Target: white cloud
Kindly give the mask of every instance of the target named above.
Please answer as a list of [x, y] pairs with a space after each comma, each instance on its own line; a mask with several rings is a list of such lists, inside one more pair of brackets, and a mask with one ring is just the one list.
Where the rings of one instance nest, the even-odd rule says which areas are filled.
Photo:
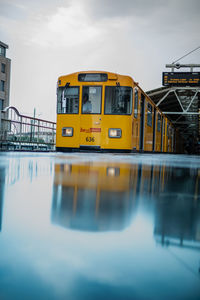
[[[169, 63], [193, 49], [199, 45], [199, 27], [200, 23], [198, 13], [199, 1], [194, 0], [188, 1], [161, 1], [153, 0], [149, 1], [127, 0], [123, 2], [117, 0], [113, 1], [79, 0], [57, 1], [53, 0], [43, 1], [12, 0], [8, 1], [0, 0], [0, 28], [1, 40], [9, 44], [8, 57], [12, 58], [11, 103], [17, 106], [20, 111], [33, 114], [34, 106], [37, 112], [43, 112], [42, 118], [55, 119], [56, 99], [56, 83], [58, 76], [82, 70], [107, 70], [130, 75], [139, 82], [144, 90], [156, 88], [161, 85], [161, 71], [164, 71], [165, 64]], [[198, 63], [200, 54], [196, 52], [184, 60], [184, 62]]]
[[40, 46], [63, 47], [73, 47], [81, 44], [85, 44], [92, 39], [97, 38], [98, 34], [98, 29], [93, 26], [81, 6], [76, 4], [70, 7], [58, 7], [54, 15], [48, 16], [45, 19], [43, 16], [39, 16], [38, 21], [39, 24], [37, 28], [37, 32], [35, 32], [29, 41], [35, 44]]

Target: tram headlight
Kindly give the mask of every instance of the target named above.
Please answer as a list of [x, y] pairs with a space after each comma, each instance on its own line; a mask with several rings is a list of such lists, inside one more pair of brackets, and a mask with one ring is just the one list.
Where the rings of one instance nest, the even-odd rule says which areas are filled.
[[114, 128], [110, 128], [109, 130], [109, 134], [108, 132], [110, 138], [121, 138], [122, 133], [121, 129]]
[[66, 127], [62, 128], [62, 136], [65, 137], [72, 137], [73, 135], [73, 128], [69, 127]]
[[114, 177], [115, 177], [119, 176], [120, 172], [120, 169], [119, 168], [111, 167], [107, 167], [107, 176]]

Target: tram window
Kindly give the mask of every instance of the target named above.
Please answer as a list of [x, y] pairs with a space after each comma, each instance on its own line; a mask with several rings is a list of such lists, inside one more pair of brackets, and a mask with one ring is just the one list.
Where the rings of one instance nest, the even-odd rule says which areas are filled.
[[138, 112], [138, 91], [139, 90], [135, 89], [135, 94], [134, 109], [134, 117], [137, 118]]
[[118, 115], [123, 114], [131, 114], [132, 110], [132, 88], [130, 87], [124, 87], [106, 86], [105, 93], [105, 114], [114, 114]]
[[101, 101], [102, 87], [100, 86], [83, 86], [82, 95], [82, 113], [85, 114], [100, 114], [101, 112]]
[[161, 117], [160, 113], [157, 113], [157, 131], [160, 132], [161, 128]]
[[152, 126], [152, 105], [149, 103], [147, 103], [147, 124], [148, 126]]
[[79, 106], [79, 88], [77, 87], [66, 87], [64, 88], [58, 88], [57, 97], [57, 113], [60, 114], [78, 114]]
[[163, 119], [163, 123], [164, 133], [165, 136], [165, 119]]
[[171, 134], [171, 126], [170, 128], [169, 124], [167, 124], [167, 136], [168, 138]]

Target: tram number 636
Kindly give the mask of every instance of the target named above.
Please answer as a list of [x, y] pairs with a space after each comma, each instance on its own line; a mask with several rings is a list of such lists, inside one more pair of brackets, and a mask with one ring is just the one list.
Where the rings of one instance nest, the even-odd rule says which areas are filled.
[[86, 142], [94, 142], [95, 140], [95, 138], [93, 137], [86, 137]]

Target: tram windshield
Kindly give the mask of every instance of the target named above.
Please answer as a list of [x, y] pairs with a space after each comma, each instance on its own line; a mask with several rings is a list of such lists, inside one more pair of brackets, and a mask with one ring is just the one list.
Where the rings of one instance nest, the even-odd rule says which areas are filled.
[[58, 114], [78, 114], [79, 102], [79, 87], [66, 87], [64, 88], [60, 88], [58, 89], [57, 98], [57, 110]]
[[85, 114], [100, 114], [101, 112], [101, 95], [102, 87], [100, 86], [83, 86], [82, 93], [82, 113]]
[[116, 115], [125, 114], [131, 114], [132, 110], [132, 88], [130, 87], [111, 86], [107, 86], [105, 90], [105, 114], [118, 114]]

